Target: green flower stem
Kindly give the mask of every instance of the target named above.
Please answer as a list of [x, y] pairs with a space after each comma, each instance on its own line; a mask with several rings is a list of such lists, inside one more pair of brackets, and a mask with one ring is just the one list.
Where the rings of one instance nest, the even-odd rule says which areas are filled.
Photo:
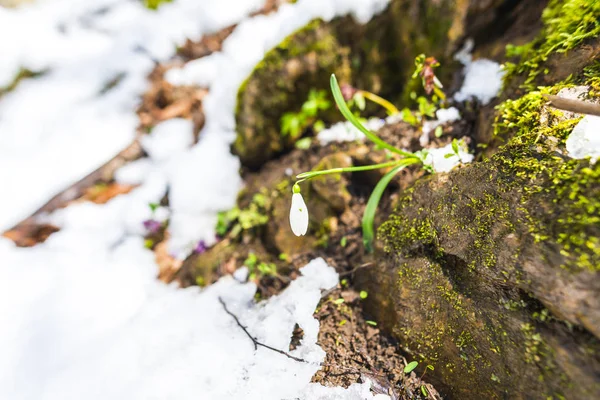
[[304, 172], [296, 176], [297, 179], [310, 179], [317, 176], [331, 174], [337, 174], [347, 172], [354, 172], [370, 170], [389, 167], [398, 164], [398, 160], [397, 160], [384, 163], [365, 166], [356, 167], [352, 167], [336, 168], [325, 170]]
[[358, 129], [370, 140], [381, 148], [385, 148], [392, 152], [408, 158], [417, 158], [413, 153], [401, 150], [385, 142], [372, 132], [362, 125], [349, 109], [344, 99], [335, 75], [332, 73], [330, 80], [331, 89], [336, 103], [344, 117], [354, 125]]
[[351, 172], [365, 171], [403, 165], [405, 166], [417, 163], [421, 160], [414, 158], [404, 159], [392, 161], [384, 163], [356, 167], [336, 168], [326, 170], [305, 172], [297, 175], [296, 178], [299, 180], [295, 183], [298, 183], [318, 176], [330, 174], [338, 174], [342, 173]]
[[381, 106], [387, 110], [390, 115], [401, 113], [392, 103], [385, 99], [373, 93], [362, 90], [357, 91], [365, 98]]
[[399, 163], [390, 171], [383, 176], [376, 186], [368, 200], [363, 216], [362, 222], [363, 238], [363, 242], [368, 252], [373, 252], [373, 242], [375, 237], [374, 228], [374, 220], [376, 211], [383, 193], [394, 176], [407, 166], [415, 163], [413, 160], [403, 160], [403, 162]]

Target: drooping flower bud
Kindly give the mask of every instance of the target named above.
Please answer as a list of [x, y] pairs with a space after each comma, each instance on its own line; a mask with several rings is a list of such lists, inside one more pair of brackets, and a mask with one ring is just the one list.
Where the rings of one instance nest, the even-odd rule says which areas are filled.
[[309, 219], [307, 207], [301, 194], [299, 185], [295, 184], [293, 187], [293, 193], [290, 212], [290, 225], [293, 232], [296, 236], [302, 236], [306, 234], [308, 227]]

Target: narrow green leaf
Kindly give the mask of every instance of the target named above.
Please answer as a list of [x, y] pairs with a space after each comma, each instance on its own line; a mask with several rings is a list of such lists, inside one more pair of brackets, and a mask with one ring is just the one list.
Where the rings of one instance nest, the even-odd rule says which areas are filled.
[[425, 386], [422, 385], [420, 388], [422, 393], [426, 398], [428, 395], [427, 388], [426, 390]]
[[418, 363], [417, 361], [413, 361], [406, 365], [406, 366], [404, 369], [404, 373], [408, 374], [409, 373], [413, 371], [418, 365]]
[[411, 152], [401, 150], [385, 142], [372, 132], [362, 125], [349, 109], [342, 95], [340, 87], [334, 74], [332, 74], [330, 81], [331, 88], [335, 101], [343, 116], [365, 135], [370, 140], [381, 147], [389, 150], [395, 153], [408, 157], [415, 157]]
[[458, 141], [455, 139], [453, 139], [452, 144], [452, 149], [454, 152], [454, 153], [458, 155], [459, 151]]
[[393, 177], [400, 171], [408, 165], [419, 162], [413, 159], [407, 159], [405, 163], [400, 164], [383, 176], [376, 186], [371, 194], [365, 209], [362, 220], [363, 242], [368, 252], [372, 251], [372, 245], [374, 238], [374, 218], [380, 200], [387, 186]]

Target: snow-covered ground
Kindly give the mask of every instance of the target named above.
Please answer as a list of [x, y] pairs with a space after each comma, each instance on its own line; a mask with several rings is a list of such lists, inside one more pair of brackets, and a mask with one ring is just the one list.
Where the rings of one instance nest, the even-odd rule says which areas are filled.
[[146, 10], [141, 1], [87, 0], [41, 0], [16, 10], [0, 8], [0, 87], [6, 87], [22, 68], [46, 73], [35, 79], [25, 80], [13, 91], [0, 100], [0, 179], [3, 183], [3, 190], [12, 194], [0, 198], [0, 209], [9, 211], [0, 212], [0, 229], [6, 229], [28, 215], [55, 194], [110, 159], [133, 140], [138, 120], [135, 111], [140, 96], [147, 87], [146, 76], [154, 66], [153, 60], [168, 60], [186, 37], [198, 38], [203, 32], [211, 32], [237, 22], [263, 5], [264, 0], [229, 0], [200, 2], [193, 0], [179, 0], [165, 5], [157, 11]]
[[[183, 290], [157, 282], [154, 254], [143, 247], [143, 221], [151, 215], [148, 204], [159, 200], [169, 190], [171, 251], [181, 259], [200, 239], [212, 243], [217, 211], [231, 208], [242, 183], [238, 174], [239, 162], [228, 150], [234, 135], [234, 105], [237, 88], [268, 49], [316, 16], [327, 20], [351, 12], [363, 22], [385, 7], [387, 0], [301, 0], [267, 16], [245, 17], [262, 6], [263, 0], [174, 1], [153, 12], [142, 7], [139, 1], [38, 0], [35, 4], [12, 10], [0, 9], [0, 87], [8, 85], [21, 67], [45, 74], [21, 82], [15, 90], [0, 99], [0, 177], [4, 194], [0, 201], [0, 230], [10, 226], [35, 210], [57, 192], [98, 167], [132, 141], [138, 123], [135, 111], [154, 60], [167, 60], [187, 37], [198, 39], [200, 35], [242, 21], [220, 51], [208, 58], [219, 73], [198, 77], [211, 91], [204, 103], [206, 122], [198, 143], [192, 146], [191, 122], [177, 119], [161, 123], [142, 143], [150, 156], [117, 172], [118, 180], [139, 183], [139, 187], [104, 204], [78, 203], [46, 217], [62, 229], [34, 248], [16, 248], [8, 239], [0, 239], [0, 399], [292, 399], [372, 399], [368, 383], [345, 389], [308, 384], [325, 356], [316, 343], [318, 324], [312, 316], [322, 291], [337, 284], [337, 274], [321, 260], [311, 262], [296, 281], [280, 295], [257, 305], [253, 303], [254, 286], [229, 277], [202, 291], [197, 288]], [[305, 330], [304, 342], [292, 353], [308, 362], [299, 362], [263, 348], [257, 350], [220, 304], [220, 297], [260, 341], [286, 351], [296, 322]]]

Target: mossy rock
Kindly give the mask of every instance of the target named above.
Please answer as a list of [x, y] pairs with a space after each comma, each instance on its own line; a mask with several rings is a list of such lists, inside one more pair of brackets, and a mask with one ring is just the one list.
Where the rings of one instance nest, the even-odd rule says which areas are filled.
[[[499, 108], [495, 132], [507, 142], [490, 159], [466, 166], [449, 174], [439, 174], [420, 181], [403, 194], [394, 213], [379, 229], [378, 268], [362, 271], [360, 279], [370, 293], [371, 312], [406, 345], [406, 350], [425, 363], [436, 366], [432, 374], [452, 397], [464, 399], [495, 398], [600, 398], [600, 163], [592, 164], [589, 159], [571, 159], [566, 155], [565, 140], [581, 117], [546, 108], [543, 93], [556, 93], [568, 84], [564, 82], [553, 87], [541, 88], [516, 100], [504, 102]], [[570, 82], [588, 85], [591, 101], [598, 101], [594, 87], [597, 83], [596, 63], [574, 72]]]
[[[329, 76], [335, 72], [339, 81], [376, 93], [399, 105], [409, 104], [411, 91], [419, 90], [420, 82], [410, 79], [414, 68], [414, 58], [421, 53], [435, 56], [443, 65], [438, 74], [442, 81], [449, 82], [459, 66], [451, 57], [466, 35], [481, 34], [484, 24], [478, 22], [480, 18], [488, 22], [494, 19], [499, 9], [507, 7], [500, 1], [483, 3], [473, 0], [458, 1], [452, 0], [392, 0], [386, 10], [363, 26], [350, 17], [337, 18], [329, 22], [316, 20], [288, 37], [265, 56], [240, 88], [237, 97], [236, 122], [237, 138], [232, 148], [244, 165], [254, 169], [293, 146], [293, 140], [280, 134], [280, 119], [287, 112], [298, 112], [312, 88], [329, 91]], [[341, 115], [333, 108], [319, 116], [327, 123], [338, 121]], [[369, 104], [366, 114], [381, 113], [380, 109]], [[488, 37], [493, 36], [486, 27]], [[468, 24], [478, 28], [472, 30]]]
[[[362, 279], [374, 302], [371, 311], [406, 344], [406, 349], [418, 359], [435, 366], [434, 374], [455, 398], [544, 398], [561, 395], [567, 398], [597, 398], [600, 394], [600, 257], [596, 250], [580, 247], [565, 253], [566, 244], [560, 241], [566, 229], [572, 229], [576, 238], [587, 237], [586, 245], [599, 246], [600, 224], [580, 219], [577, 223], [571, 217], [581, 214], [578, 202], [562, 196], [552, 183], [554, 171], [546, 170], [532, 180], [518, 177], [532, 176], [524, 169], [507, 168], [506, 157], [532, 161], [541, 154], [521, 148], [509, 148], [490, 161], [462, 169], [448, 176], [438, 175], [420, 182], [402, 198], [399, 207], [379, 231], [381, 241], [378, 268], [365, 272]], [[600, 198], [600, 165], [590, 168], [588, 161], [566, 161], [555, 160], [556, 168], [573, 168], [571, 172], [582, 180], [577, 193], [592, 200]], [[526, 193], [532, 187], [547, 188], [534, 194]], [[561, 226], [561, 221], [568, 221], [573, 226]], [[542, 237], [536, 234], [541, 228], [546, 234]]]

